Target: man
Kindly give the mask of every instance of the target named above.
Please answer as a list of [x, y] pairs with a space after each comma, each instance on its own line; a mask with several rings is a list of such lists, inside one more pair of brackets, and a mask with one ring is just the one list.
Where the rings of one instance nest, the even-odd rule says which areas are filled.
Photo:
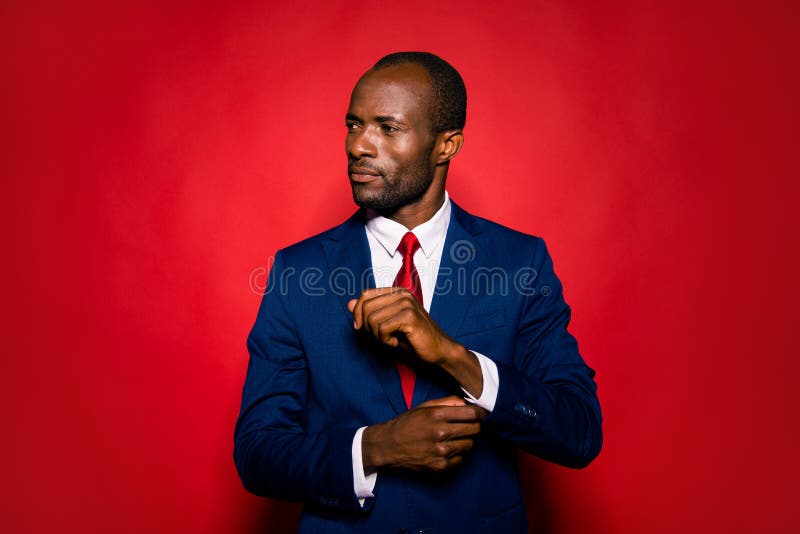
[[429, 53], [396, 53], [379, 60], [355, 85], [346, 117], [348, 170], [353, 197], [361, 209], [343, 224], [278, 252], [248, 346], [251, 355], [235, 437], [234, 460], [246, 489], [262, 496], [305, 501], [300, 532], [526, 532], [516, 464], [516, 447], [563, 465], [583, 468], [600, 452], [601, 417], [592, 370], [581, 360], [575, 339], [566, 330], [570, 315], [543, 241], [468, 214], [449, 199], [444, 187], [450, 161], [462, 148], [467, 96], [461, 77], [449, 64]]

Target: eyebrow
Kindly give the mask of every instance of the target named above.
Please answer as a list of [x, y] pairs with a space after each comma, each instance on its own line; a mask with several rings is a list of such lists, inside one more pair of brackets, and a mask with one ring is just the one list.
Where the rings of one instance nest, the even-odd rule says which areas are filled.
[[[374, 121], [379, 123], [394, 122], [401, 124], [406, 124], [394, 116], [388, 115], [379, 115], [374, 118]], [[347, 121], [364, 122], [362, 118], [352, 113], [346, 113], [345, 120]]]

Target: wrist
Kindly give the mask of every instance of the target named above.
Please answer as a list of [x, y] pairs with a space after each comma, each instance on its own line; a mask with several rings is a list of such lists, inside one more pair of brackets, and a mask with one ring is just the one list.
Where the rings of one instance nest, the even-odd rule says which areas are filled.
[[361, 448], [362, 456], [362, 463], [365, 473], [369, 473], [375, 471], [384, 464], [383, 449], [379, 442], [379, 438], [382, 431], [380, 427], [383, 425], [379, 425], [367, 426], [362, 434], [362, 444]]
[[459, 374], [459, 370], [464, 368], [470, 365], [475, 357], [467, 348], [453, 340], [443, 353], [439, 363], [440, 367], [452, 376]]
[[454, 347], [452, 351], [441, 367], [460, 384], [460, 386], [476, 398], [480, 398], [483, 388], [483, 376], [482, 371], [478, 357], [464, 346], [454, 342]]

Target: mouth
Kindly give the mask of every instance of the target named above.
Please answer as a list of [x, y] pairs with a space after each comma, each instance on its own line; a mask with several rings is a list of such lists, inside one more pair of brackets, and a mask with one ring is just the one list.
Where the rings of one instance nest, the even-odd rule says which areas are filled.
[[371, 169], [360, 167], [349, 167], [348, 170], [348, 174], [352, 182], [362, 183], [366, 183], [374, 180], [381, 176], [380, 173]]

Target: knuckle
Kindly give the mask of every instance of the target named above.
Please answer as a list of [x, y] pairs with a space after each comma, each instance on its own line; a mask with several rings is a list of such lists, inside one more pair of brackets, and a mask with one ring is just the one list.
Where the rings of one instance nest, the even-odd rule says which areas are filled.
[[448, 465], [448, 461], [444, 458], [437, 458], [433, 463], [433, 469], [436, 471], [443, 471], [447, 469]]
[[380, 310], [374, 310], [366, 316], [366, 322], [372, 326], [376, 328], [382, 323], [386, 320], [380, 318]]
[[451, 452], [450, 448], [446, 443], [440, 442], [435, 445], [434, 449], [435, 451], [435, 455], [441, 457], [447, 457]]

